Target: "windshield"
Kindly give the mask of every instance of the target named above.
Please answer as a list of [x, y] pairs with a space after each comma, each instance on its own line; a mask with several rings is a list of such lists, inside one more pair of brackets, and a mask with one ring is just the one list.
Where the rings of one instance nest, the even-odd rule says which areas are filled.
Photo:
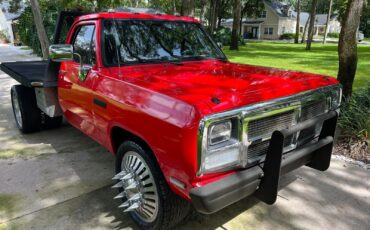
[[105, 64], [109, 66], [117, 66], [119, 60], [121, 64], [131, 63], [191, 60], [208, 59], [227, 59], [222, 52], [212, 41], [209, 37], [198, 24], [194, 23], [174, 21], [128, 20], [104, 20], [104, 31], [103, 52]]

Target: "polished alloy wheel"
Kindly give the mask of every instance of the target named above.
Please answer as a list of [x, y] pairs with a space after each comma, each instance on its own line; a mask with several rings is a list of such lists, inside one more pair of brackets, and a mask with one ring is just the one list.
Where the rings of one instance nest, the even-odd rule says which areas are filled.
[[18, 124], [19, 128], [22, 128], [23, 123], [22, 120], [21, 112], [19, 104], [18, 96], [15, 90], [13, 91], [12, 92], [12, 100], [14, 111], [15, 116], [17, 124]]
[[112, 180], [119, 180], [119, 182], [112, 187], [122, 190], [114, 199], [122, 199], [124, 202], [118, 208], [125, 208], [124, 212], [135, 212], [142, 221], [149, 223], [154, 221], [158, 214], [159, 198], [157, 188], [152, 174], [144, 159], [137, 153], [133, 151], [128, 151], [123, 157], [121, 165], [121, 172], [114, 176]]

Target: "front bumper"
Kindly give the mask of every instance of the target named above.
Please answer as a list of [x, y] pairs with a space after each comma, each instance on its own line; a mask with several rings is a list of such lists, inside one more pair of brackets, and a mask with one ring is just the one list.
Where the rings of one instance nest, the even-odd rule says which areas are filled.
[[[204, 186], [191, 189], [190, 194], [193, 204], [196, 210], [202, 213], [209, 214], [217, 211], [250, 195], [254, 195], [262, 201], [268, 204], [272, 204], [276, 202], [280, 176], [304, 165], [324, 172], [329, 167], [338, 113], [334, 111], [330, 112], [287, 129], [279, 131], [275, 131], [272, 136], [267, 154], [264, 163], [251, 168], [239, 171], [229, 176], [208, 184]], [[323, 122], [323, 126], [317, 142], [309, 143], [283, 155], [284, 139], [292, 134], [316, 125], [319, 122]]]

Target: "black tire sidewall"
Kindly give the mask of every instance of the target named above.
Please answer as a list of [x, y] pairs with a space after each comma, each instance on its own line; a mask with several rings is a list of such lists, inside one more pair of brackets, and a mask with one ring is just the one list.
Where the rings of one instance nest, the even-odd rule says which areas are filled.
[[14, 107], [13, 92], [17, 95], [18, 103], [21, 115], [22, 123], [22, 127], [19, 126], [17, 121], [16, 124], [20, 131], [24, 133], [29, 133], [37, 131], [40, 129], [41, 117], [40, 110], [38, 109], [36, 100], [35, 93], [33, 88], [28, 88], [24, 86], [20, 85], [14, 85], [11, 89], [11, 99], [13, 114], [16, 120], [16, 116]]

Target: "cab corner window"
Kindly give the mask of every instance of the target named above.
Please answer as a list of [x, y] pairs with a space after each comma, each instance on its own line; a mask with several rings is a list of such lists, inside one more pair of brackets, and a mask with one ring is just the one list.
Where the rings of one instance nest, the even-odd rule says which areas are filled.
[[88, 65], [94, 65], [96, 57], [95, 56], [95, 35], [94, 37], [95, 31], [95, 26], [93, 25], [85, 25], [78, 28], [73, 42], [74, 52], [78, 54], [79, 55], [75, 55], [74, 60], [75, 62], [80, 63], [80, 58], [77, 56], [80, 55], [82, 60], [82, 63]]

